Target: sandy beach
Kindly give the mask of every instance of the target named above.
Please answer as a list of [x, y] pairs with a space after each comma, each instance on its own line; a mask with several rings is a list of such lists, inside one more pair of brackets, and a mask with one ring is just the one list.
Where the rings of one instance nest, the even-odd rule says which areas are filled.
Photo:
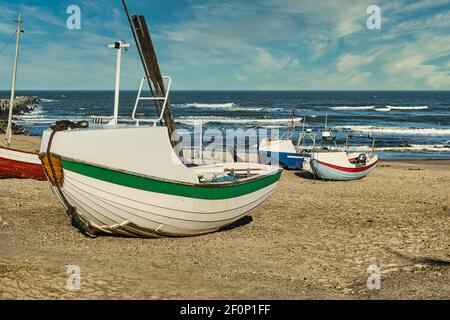
[[[358, 181], [344, 182], [313, 181], [307, 174], [285, 170], [275, 194], [234, 226], [213, 234], [186, 238], [138, 239], [102, 236], [95, 239], [87, 238], [72, 226], [64, 210], [50, 190], [48, 183], [25, 180], [0, 180], [0, 299], [285, 299], [450, 299], [450, 161], [383, 161], [370, 176]], [[81, 289], [74, 291], [67, 289], [67, 265], [78, 265], [81, 271]], [[367, 288], [368, 268], [376, 264], [381, 270], [381, 289], [372, 291]], [[36, 140], [22, 136], [20, 144], [36, 150]]]

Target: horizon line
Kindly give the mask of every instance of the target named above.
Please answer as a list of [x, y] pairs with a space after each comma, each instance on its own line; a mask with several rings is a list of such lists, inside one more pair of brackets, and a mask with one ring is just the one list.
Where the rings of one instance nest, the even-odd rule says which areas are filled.
[[[207, 92], [234, 92], [238, 91], [243, 92], [266, 92], [270, 91], [283, 92], [307, 92], [305, 91], [328, 92], [450, 92], [450, 88], [448, 89], [172, 89], [171, 92], [181, 92], [179, 91], [192, 92], [200, 91]], [[106, 92], [114, 92], [114, 89], [16, 89], [15, 92], [32, 91], [45, 91], [64, 92], [71, 91], [73, 92], [77, 91], [92, 92], [97, 92], [101, 91]], [[120, 92], [127, 91], [138, 91], [138, 89], [121, 89]], [[11, 90], [0, 90], [0, 92], [11, 92]]]

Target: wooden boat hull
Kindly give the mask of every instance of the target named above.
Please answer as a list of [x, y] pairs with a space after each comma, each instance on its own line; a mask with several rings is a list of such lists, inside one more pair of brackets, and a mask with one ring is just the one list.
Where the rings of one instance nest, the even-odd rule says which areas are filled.
[[[220, 165], [204, 166], [197, 169], [187, 168], [175, 158], [164, 128], [144, 128], [86, 131], [59, 132], [55, 135], [53, 151], [61, 161], [63, 177], [59, 186], [51, 186], [65, 207], [73, 207], [82, 220], [87, 221], [92, 229], [108, 234], [147, 237], [174, 236], [192, 236], [216, 231], [240, 219], [270, 196], [275, 189], [281, 174], [281, 169], [259, 164], [251, 164], [258, 170], [267, 170], [266, 174], [236, 182], [212, 183], [190, 182], [190, 172], [196, 180], [199, 173], [205, 175], [218, 169]], [[66, 155], [78, 152], [83, 158], [83, 150], [90, 150], [89, 154], [85, 153], [84, 158], [98, 159], [97, 163], [70, 158]], [[229, 164], [238, 171], [245, 172], [246, 164]], [[169, 177], [175, 174], [183, 175], [187, 181], [174, 180]], [[42, 150], [46, 150], [46, 143], [49, 133], [44, 133]], [[154, 150], [158, 150], [158, 157], [152, 157]], [[88, 139], [91, 134], [96, 135], [96, 140]], [[136, 166], [132, 173], [128, 168], [132, 165]], [[141, 146], [138, 150], [130, 141]], [[132, 157], [133, 151], [141, 157]], [[125, 155], [124, 159], [119, 162], [120, 155]], [[115, 144], [104, 142], [114, 140]]]
[[[64, 186], [61, 190], [71, 206], [75, 207], [78, 213], [90, 223], [95, 230], [111, 234], [154, 237], [161, 236], [189, 236], [213, 232], [240, 219], [249, 211], [255, 208], [271, 195], [277, 184], [279, 176], [267, 177], [266, 186], [256, 191], [229, 198], [224, 198], [209, 191], [209, 196], [218, 199], [196, 198], [201, 191], [194, 187], [187, 194], [183, 194], [183, 185], [162, 186], [156, 181], [132, 181], [137, 177], [112, 179], [113, 182], [98, 179], [98, 176], [91, 176], [82, 170], [77, 172], [64, 168]], [[126, 186], [142, 183], [141, 188], [146, 188], [147, 190]], [[227, 190], [217, 190], [226, 195]], [[183, 195], [174, 195], [179, 192]], [[171, 194], [161, 192], [173, 192]], [[152, 189], [156, 191], [146, 191]]]
[[360, 179], [366, 176], [374, 170], [378, 162], [377, 156], [374, 156], [369, 162], [362, 166], [358, 167], [349, 163], [344, 163], [337, 161], [336, 162], [329, 159], [325, 160], [316, 154], [312, 158], [310, 163], [314, 174], [317, 178], [324, 180], [346, 181], [351, 180], [355, 180]]
[[32, 179], [44, 181], [46, 178], [43, 168], [37, 154], [12, 149], [4, 148], [0, 148], [0, 179], [16, 178], [19, 179]]

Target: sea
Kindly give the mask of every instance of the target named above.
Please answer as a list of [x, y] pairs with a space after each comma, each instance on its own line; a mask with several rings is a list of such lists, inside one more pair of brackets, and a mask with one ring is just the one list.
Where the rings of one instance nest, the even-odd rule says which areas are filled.
[[[371, 147], [369, 136], [375, 138], [375, 148], [381, 159], [450, 159], [450, 91], [172, 91], [170, 99], [177, 127], [192, 132], [195, 124], [201, 123], [204, 129], [267, 129], [277, 135], [281, 135], [288, 130], [289, 116], [293, 114], [302, 118], [292, 139], [296, 140], [300, 131], [309, 129], [319, 134], [326, 127], [331, 130], [339, 145], [350, 141], [354, 150], [365, 150]], [[16, 95], [30, 95], [39, 97], [41, 102], [31, 113], [14, 117], [14, 121], [25, 128], [30, 135], [40, 135], [56, 121], [66, 119], [76, 121], [110, 117], [113, 112], [114, 91], [19, 91]], [[131, 116], [137, 95], [137, 91], [121, 91], [120, 104], [120, 120], [133, 126]], [[154, 105], [148, 102], [139, 104], [136, 115], [144, 120], [156, 117]], [[7, 97], [8, 92], [1, 92], [1, 96]]]

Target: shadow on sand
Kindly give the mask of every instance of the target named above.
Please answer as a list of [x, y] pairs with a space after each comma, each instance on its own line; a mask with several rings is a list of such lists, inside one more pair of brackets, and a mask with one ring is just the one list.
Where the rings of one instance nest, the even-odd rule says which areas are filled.
[[320, 179], [314, 176], [315, 175], [310, 172], [306, 171], [299, 171], [301, 172], [296, 172], [295, 175], [302, 178], [309, 180], [320, 180]]
[[252, 222], [253, 220], [254, 219], [250, 216], [245, 216], [231, 224], [224, 227], [218, 230], [219, 232], [231, 230], [235, 229], [235, 228], [243, 226], [248, 224]]
[[387, 250], [397, 256], [406, 260], [408, 260], [414, 263], [419, 263], [437, 267], [450, 267], [450, 261], [442, 259], [430, 257], [418, 257], [410, 256], [389, 248], [387, 248]]

